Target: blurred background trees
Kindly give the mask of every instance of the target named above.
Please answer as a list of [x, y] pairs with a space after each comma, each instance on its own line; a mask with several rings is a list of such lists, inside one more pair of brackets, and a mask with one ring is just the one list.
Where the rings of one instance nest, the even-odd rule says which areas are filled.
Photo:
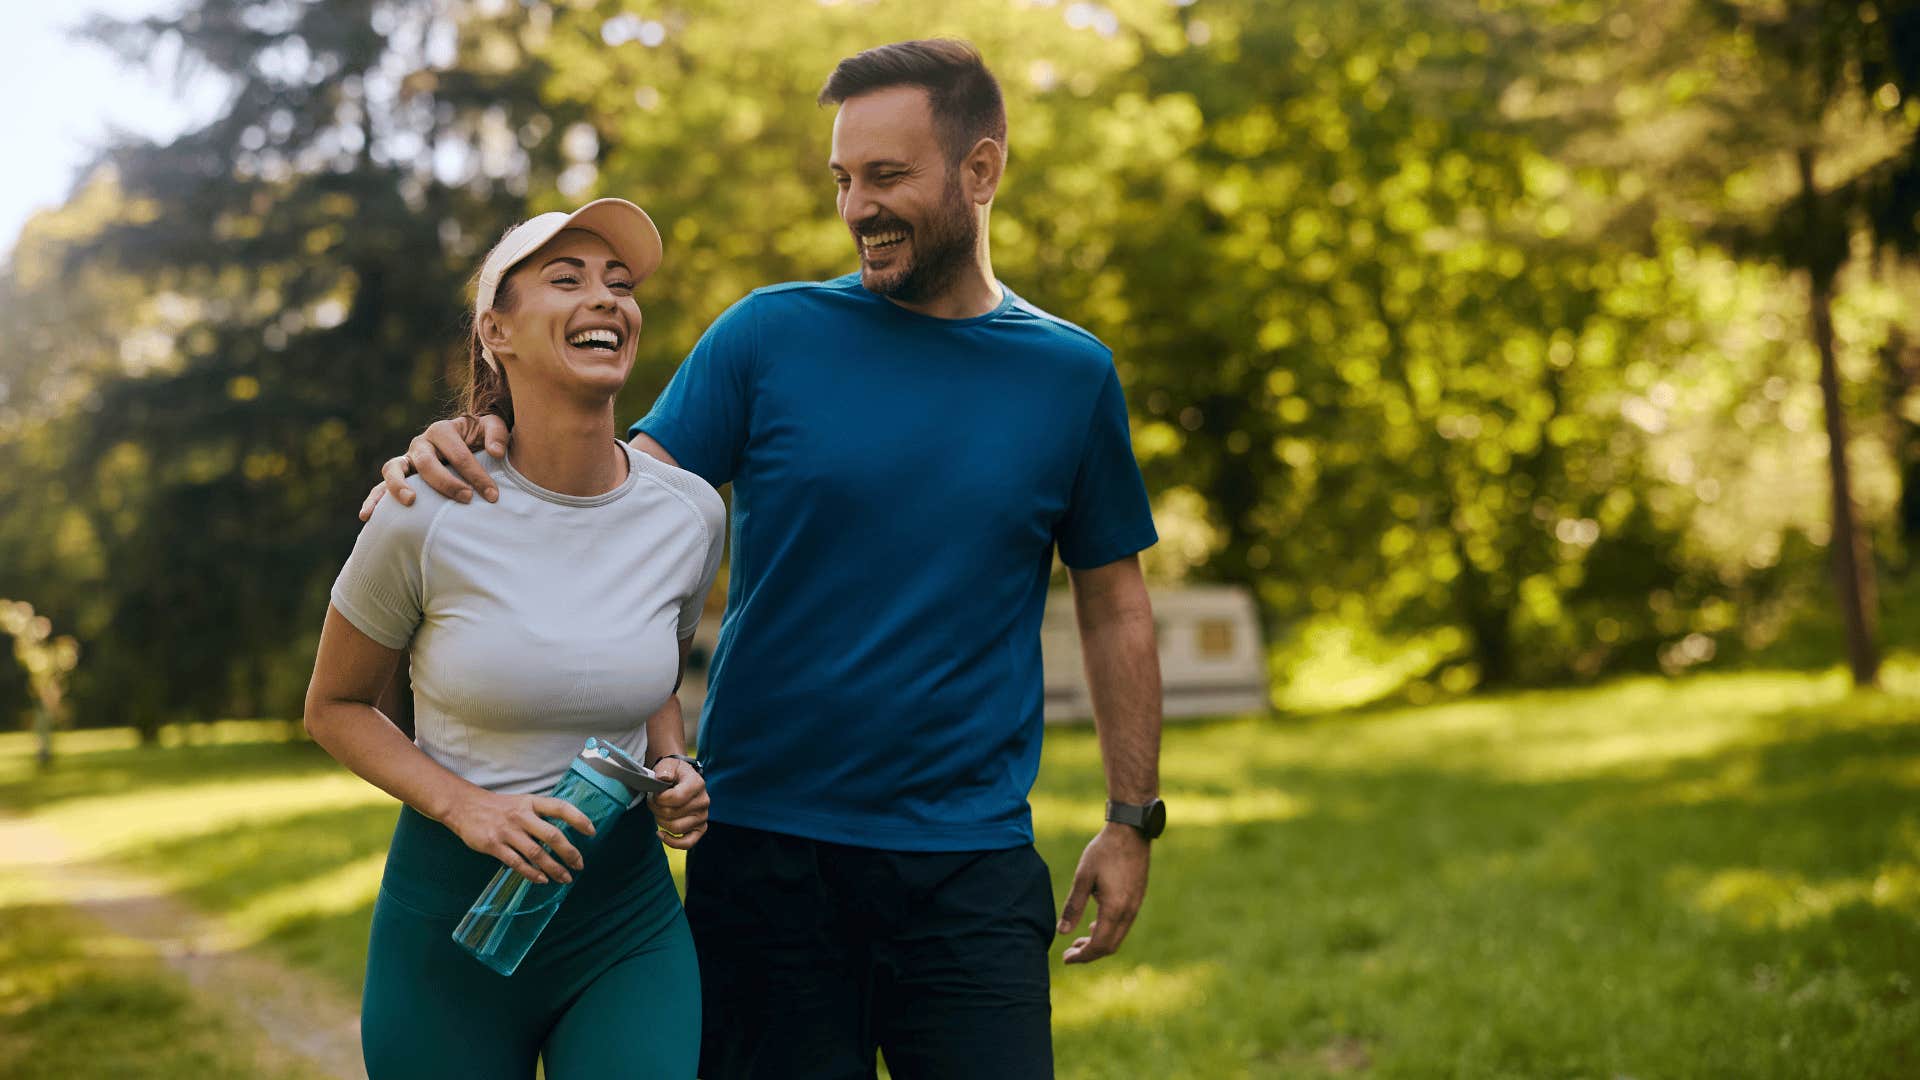
[[116, 145], [62, 207], [30, 223], [0, 279], [0, 594], [25, 598], [85, 648], [71, 697], [80, 722], [158, 725], [176, 716], [296, 711], [330, 580], [358, 528], [353, 512], [380, 462], [447, 406], [470, 274], [489, 241], [518, 217], [612, 193], [642, 202], [663, 228], [668, 261], [643, 292], [648, 328], [621, 412], [640, 414], [708, 321], [753, 286], [853, 267], [825, 166], [830, 116], [812, 97], [839, 57], [885, 41], [945, 32], [979, 44], [1009, 94], [1012, 165], [993, 219], [996, 269], [1024, 297], [1087, 326], [1116, 349], [1164, 539], [1148, 560], [1156, 579], [1228, 581], [1252, 587], [1275, 640], [1276, 704], [1292, 707], [1741, 661], [1760, 653], [1873, 675], [1876, 620], [1894, 645], [1907, 641], [1897, 601], [1920, 513], [1920, 338], [1905, 302], [1915, 276], [1920, 5], [1722, 2], [1111, 0], [1107, 2], [858, 3], [194, 0], [176, 15], [89, 30], [134, 63], [166, 39], [231, 87], [223, 114], [168, 145]]

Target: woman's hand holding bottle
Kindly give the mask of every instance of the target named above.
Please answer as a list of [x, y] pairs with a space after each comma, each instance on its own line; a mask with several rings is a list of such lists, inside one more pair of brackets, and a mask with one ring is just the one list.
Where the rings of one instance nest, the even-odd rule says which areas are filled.
[[[571, 873], [585, 866], [580, 852], [548, 818], [559, 818], [583, 836], [593, 836], [596, 828], [579, 808], [564, 800], [543, 795], [494, 793], [476, 787], [447, 813], [442, 821], [471, 849], [492, 856], [527, 879], [542, 885], [551, 880], [571, 882]], [[703, 791], [701, 816], [703, 825], [705, 803]]]

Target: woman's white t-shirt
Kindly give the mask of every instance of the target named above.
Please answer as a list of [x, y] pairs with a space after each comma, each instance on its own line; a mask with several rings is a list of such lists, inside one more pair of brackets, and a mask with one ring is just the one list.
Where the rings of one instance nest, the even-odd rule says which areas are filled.
[[532, 484], [506, 460], [480, 455], [499, 490], [498, 503], [451, 501], [412, 477], [415, 505], [384, 499], [363, 529], [331, 592], [332, 605], [354, 626], [385, 647], [410, 650], [417, 745], [433, 759], [475, 785], [505, 793], [543, 792], [554, 784], [591, 734], [644, 758], [647, 720], [672, 694], [678, 671], [678, 642], [693, 636], [724, 548], [725, 506], [716, 491], [700, 478], [620, 443], [630, 459], [629, 477], [615, 490], [593, 497], [566, 496]]

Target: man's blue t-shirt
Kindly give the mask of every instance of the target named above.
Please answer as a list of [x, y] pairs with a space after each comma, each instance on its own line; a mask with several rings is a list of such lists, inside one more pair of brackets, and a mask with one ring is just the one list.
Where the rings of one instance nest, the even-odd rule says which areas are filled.
[[1027, 797], [1037, 773], [1042, 729], [1040, 625], [1055, 546], [1069, 568], [1092, 568], [1132, 555], [1157, 540], [1110, 351], [1090, 334], [1007, 293], [994, 311], [953, 321], [910, 312], [864, 289], [857, 274], [819, 283], [792, 283], [756, 290], [710, 326], [648, 415], [635, 425], [710, 484], [734, 484], [730, 581], [701, 733], [714, 821], [871, 848], [934, 851], [1009, 848], [1033, 839]]

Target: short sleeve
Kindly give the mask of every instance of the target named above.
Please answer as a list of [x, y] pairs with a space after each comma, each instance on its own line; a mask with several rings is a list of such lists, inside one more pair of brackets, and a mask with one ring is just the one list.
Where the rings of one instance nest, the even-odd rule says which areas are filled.
[[751, 378], [757, 347], [753, 310], [754, 296], [749, 296], [725, 311], [702, 336], [647, 415], [631, 426], [628, 434], [645, 433], [661, 444], [679, 465], [717, 487], [733, 480], [748, 436]]
[[1056, 526], [1055, 537], [1062, 561], [1072, 569], [1089, 569], [1107, 564], [1152, 546], [1158, 539], [1145, 486], [1131, 446], [1126, 406], [1116, 370], [1108, 366], [1090, 419], [1067, 509]]
[[426, 604], [425, 583], [425, 547], [434, 523], [449, 503], [422, 497], [410, 508], [391, 498], [382, 501], [362, 530], [330, 593], [331, 604], [353, 625], [383, 647], [405, 649], [423, 619]]
[[716, 492], [707, 490], [697, 500], [706, 526], [707, 544], [702, 571], [694, 588], [682, 601], [678, 622], [678, 638], [683, 641], [692, 637], [696, 631], [717, 574], [725, 548], [726, 528], [726, 511], [724, 503]]

